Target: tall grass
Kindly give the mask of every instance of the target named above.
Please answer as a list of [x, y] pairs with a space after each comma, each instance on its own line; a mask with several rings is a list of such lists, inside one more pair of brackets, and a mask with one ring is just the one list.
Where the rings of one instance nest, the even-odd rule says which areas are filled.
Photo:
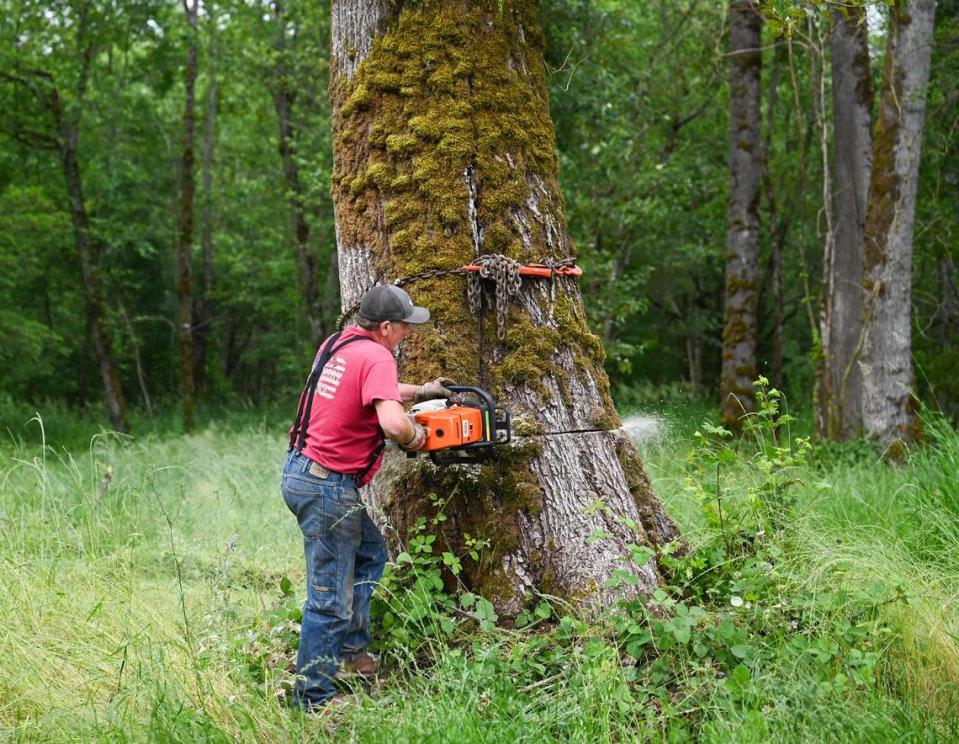
[[[655, 680], [655, 664], [633, 665], [604, 623], [573, 625], [565, 636], [534, 631], [478, 630], [465, 624], [447, 639], [429, 638], [425, 653], [388, 645], [384, 650], [385, 677], [370, 696], [357, 689], [356, 704], [334, 714], [306, 718], [286, 708], [275, 694], [288, 678], [290, 624], [275, 612], [297, 605], [303, 576], [300, 534], [279, 495], [278, 478], [284, 445], [274, 427], [252, 420], [183, 437], [152, 434], [143, 439], [95, 434], [84, 448], [64, 448], [56, 436], [39, 437], [41, 421], [32, 421], [30, 437], [11, 435], [0, 452], [0, 738], [22, 741], [167, 741], [549, 741], [706, 740], [866, 741], [947, 739], [959, 735], [959, 500], [954, 476], [959, 467], [959, 436], [944, 423], [929, 422], [930, 441], [899, 467], [880, 463], [867, 449], [824, 454], [796, 471], [791, 522], [768, 537], [787, 591], [822, 599], [803, 630], [769, 628], [749, 641], [764, 651], [739, 680], [689, 655], [677, 654], [665, 703], [644, 693]], [[711, 528], [688, 487], [691, 414], [672, 412], [667, 438], [644, 453], [654, 485], [694, 546], [709, 541]], [[878, 650], [877, 674], [841, 692], [823, 686], [824, 668], [796, 649], [791, 638], [823, 639], [849, 619], [870, 618]], [[747, 489], [753, 474], [742, 468], [726, 474], [728, 490]], [[283, 595], [284, 576], [292, 579], [292, 596]]]
[[[830, 611], [842, 617], [860, 618], [873, 611], [887, 625], [880, 686], [870, 701], [858, 700], [859, 712], [843, 711], [841, 717], [856, 725], [847, 738], [857, 740], [855, 733], [884, 720], [912, 721], [896, 737], [941, 736], [944, 727], [954, 736], [959, 735], [959, 435], [943, 418], [928, 416], [924, 422], [927, 444], [915, 448], [905, 465], [886, 464], [870, 447], [861, 443], [817, 450], [818, 457], [790, 475], [795, 481], [796, 501], [789, 513], [790, 522], [776, 539], [782, 552], [785, 570], [795, 584], [815, 596], [832, 597]], [[687, 454], [693, 443], [686, 437], [647, 453], [653, 483], [673, 515], [695, 515], [684, 525], [693, 542], [705, 539], [709, 529], [695, 516], [698, 504], [691, 502], [686, 484], [690, 475]], [[741, 470], [726, 474], [728, 489], [747, 491], [754, 476]], [[863, 587], [872, 587], [875, 600], [854, 602], [849, 597], [862, 593]], [[808, 710], [790, 722], [810, 718]], [[845, 738], [835, 731], [830, 738]]]

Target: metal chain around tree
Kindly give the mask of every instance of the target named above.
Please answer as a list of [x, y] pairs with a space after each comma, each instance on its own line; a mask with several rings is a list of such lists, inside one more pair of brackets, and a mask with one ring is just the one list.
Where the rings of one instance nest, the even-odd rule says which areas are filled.
[[[391, 283], [397, 286], [403, 286], [427, 279], [463, 274], [467, 277], [467, 299], [470, 310], [478, 317], [482, 313], [483, 303], [483, 280], [491, 281], [494, 295], [492, 302], [487, 301], [488, 306], [494, 306], [496, 311], [497, 339], [505, 340], [507, 317], [510, 298], [518, 293], [524, 278], [538, 277], [555, 279], [559, 277], [576, 278], [582, 275], [582, 270], [575, 265], [575, 259], [571, 257], [557, 260], [545, 259], [540, 263], [523, 264], [516, 260], [500, 254], [486, 254], [479, 257], [471, 264], [450, 269], [433, 269], [397, 279]], [[336, 324], [337, 329], [341, 329], [346, 320], [357, 312], [361, 303], [357, 301], [340, 315]], [[360, 296], [361, 297], [372, 287], [368, 287]]]

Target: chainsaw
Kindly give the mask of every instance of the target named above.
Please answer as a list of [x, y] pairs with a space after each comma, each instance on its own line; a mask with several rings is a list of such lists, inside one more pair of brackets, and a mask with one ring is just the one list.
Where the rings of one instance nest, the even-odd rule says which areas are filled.
[[[490, 393], [478, 387], [466, 385], [447, 385], [448, 389], [454, 393], [454, 397], [437, 401], [427, 401], [411, 408], [410, 412], [418, 423], [423, 426], [427, 434], [424, 446], [419, 452], [427, 452], [433, 463], [439, 465], [484, 463], [492, 456], [494, 446], [511, 442], [511, 417], [507, 410], [496, 407]], [[407, 457], [414, 457], [416, 453], [410, 452]]]

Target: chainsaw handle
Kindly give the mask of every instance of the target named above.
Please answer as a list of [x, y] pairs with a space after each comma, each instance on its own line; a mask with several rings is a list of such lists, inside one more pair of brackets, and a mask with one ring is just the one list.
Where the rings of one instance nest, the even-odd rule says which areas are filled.
[[475, 395], [482, 400], [485, 408], [491, 412], [494, 410], [494, 403], [491, 395], [484, 389], [469, 385], [450, 384], [445, 386], [449, 390], [454, 393], [470, 393]]

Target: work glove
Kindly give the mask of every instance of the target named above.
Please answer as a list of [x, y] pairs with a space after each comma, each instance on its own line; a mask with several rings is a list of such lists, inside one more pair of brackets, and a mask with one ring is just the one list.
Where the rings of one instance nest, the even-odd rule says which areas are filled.
[[439, 377], [432, 381], [415, 387], [413, 401], [414, 404], [429, 400], [448, 398], [454, 395], [446, 386], [455, 384], [452, 379], [444, 377]]
[[427, 432], [423, 426], [410, 417], [410, 421], [413, 428], [413, 436], [408, 442], [402, 443], [398, 443], [400, 449], [406, 452], [416, 452], [423, 448], [426, 442]]

